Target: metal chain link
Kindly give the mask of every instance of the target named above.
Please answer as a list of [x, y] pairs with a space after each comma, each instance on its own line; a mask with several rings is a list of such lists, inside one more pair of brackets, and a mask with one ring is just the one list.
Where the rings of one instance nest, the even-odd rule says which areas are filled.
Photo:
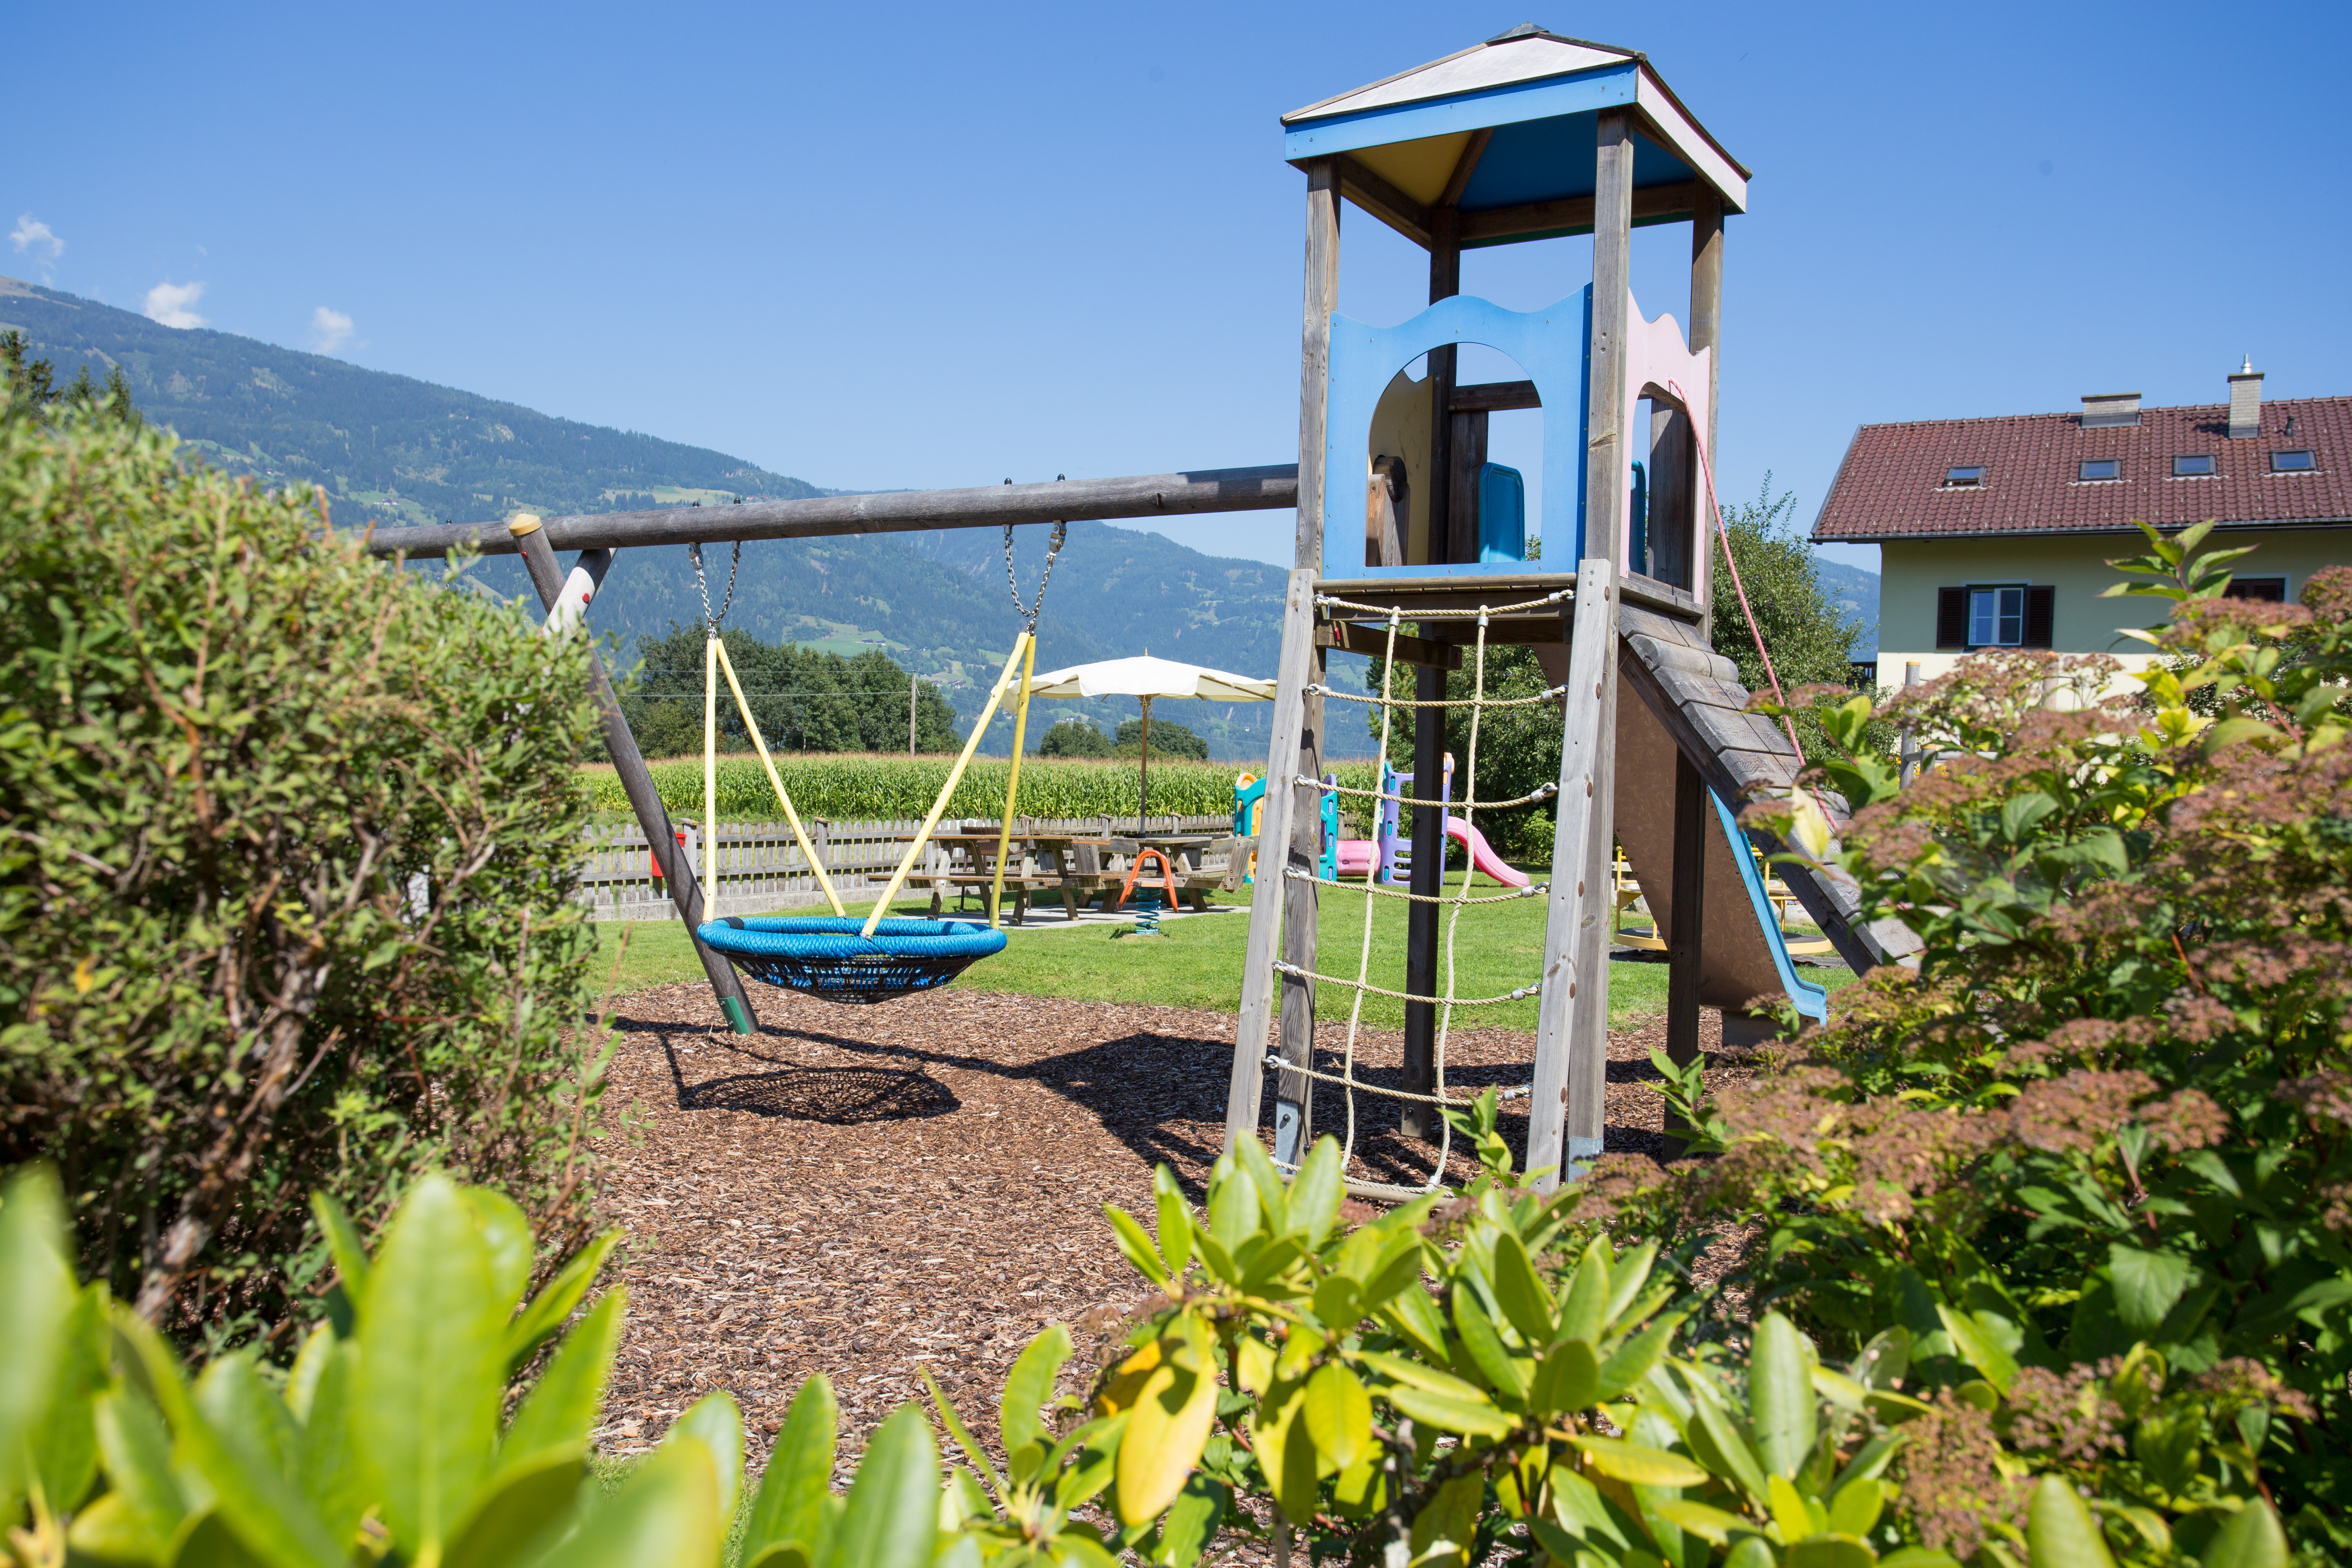
[[1014, 524], [1008, 523], [1003, 526], [1003, 543], [1009, 590], [1016, 613], [1024, 618], [1026, 630], [1034, 636], [1055, 560], [1066, 536], [1067, 521], [1056, 521], [1050, 535], [1049, 547], [1034, 605], [1024, 604], [1019, 590], [1014, 567], [1013, 546]]
[[714, 616], [709, 601], [707, 579], [700, 542], [690, 542], [688, 548], [697, 580], [706, 626], [709, 636], [718, 637], [730, 609], [740, 559], [741, 541], [738, 540], [733, 544], [728, 584], [721, 606]]

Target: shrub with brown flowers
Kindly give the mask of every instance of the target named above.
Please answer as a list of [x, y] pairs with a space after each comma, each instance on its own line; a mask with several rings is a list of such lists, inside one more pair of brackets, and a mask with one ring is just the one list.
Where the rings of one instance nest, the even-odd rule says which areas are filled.
[[[1983, 655], [1873, 710], [1866, 698], [1818, 710], [1842, 752], [1807, 781], [1843, 793], [1855, 811], [1843, 842], [1811, 848], [1862, 886], [1866, 916], [1900, 918], [1926, 942], [1916, 966], [1880, 969], [1757, 1084], [1709, 1096], [1694, 1071], [1671, 1086], [1712, 1159], [1614, 1183], [1605, 1224], [1667, 1239], [1742, 1229], [1756, 1239], [1729, 1281], [1749, 1312], [1786, 1311], [1832, 1353], [1849, 1353], [1889, 1325], [1909, 1331], [1914, 1370], [1937, 1407], [1908, 1448], [1910, 1505], [1927, 1519], [1960, 1510], [1933, 1538], [1958, 1552], [2021, 1503], [1970, 1468], [1995, 1445], [2132, 1502], [2101, 1512], [2109, 1546], [2200, 1552], [2216, 1517], [2196, 1504], [2261, 1482], [2302, 1553], [2352, 1560], [2352, 569], [2319, 574], [2297, 606], [2223, 598], [2228, 574], [2193, 530], [2126, 565], [2176, 603], [2149, 670], [2126, 678], [2115, 659], [2016, 653]], [[1909, 728], [1941, 762], [1906, 789], [1863, 732], [1873, 719]], [[1749, 808], [1802, 844], [1811, 804], [1794, 797]]]

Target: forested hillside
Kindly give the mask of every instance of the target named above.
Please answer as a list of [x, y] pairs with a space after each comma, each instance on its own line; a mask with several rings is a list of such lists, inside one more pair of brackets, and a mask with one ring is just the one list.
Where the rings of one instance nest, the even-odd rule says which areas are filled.
[[[19, 328], [63, 383], [87, 363], [96, 381], [120, 364], [146, 417], [172, 427], [203, 461], [271, 486], [323, 486], [338, 525], [390, 528], [425, 521], [489, 520], [525, 509], [549, 515], [832, 493], [715, 451], [554, 417], [464, 392], [210, 330], [167, 328], [127, 310], [0, 278], [0, 328]], [[1005, 585], [1002, 535], [992, 530], [747, 544], [728, 624], [769, 645], [788, 641], [846, 658], [878, 652], [938, 686], [965, 725], [978, 711], [1019, 626]], [[1273, 673], [1284, 573], [1260, 562], [1211, 558], [1157, 535], [1080, 521], [1058, 561], [1040, 631], [1040, 669], [1146, 652], [1258, 676]], [[641, 642], [699, 623], [700, 601], [683, 550], [636, 550], [622, 556], [591, 615], [594, 627], [619, 638], [619, 663], [635, 663]], [[1263, 752], [1269, 704], [1170, 703], [1155, 711], [1207, 737], [1219, 757]], [[479, 560], [466, 574], [482, 591], [519, 598], [529, 584], [513, 557]], [[1037, 723], [1084, 710], [1108, 730], [1138, 711], [1132, 700], [1044, 703]], [[1035, 594], [1048, 530], [1024, 528], [1016, 548], [1024, 595]], [[714, 605], [725, 596], [730, 552], [710, 551]], [[987, 743], [1000, 751], [1011, 737], [1002, 721]], [[1268, 525], [1288, 535], [1289, 515], [1267, 513]]]
[[519, 405], [214, 330], [166, 328], [136, 313], [12, 279], [0, 278], [0, 326], [23, 330], [32, 353], [53, 362], [61, 383], [87, 363], [97, 381], [120, 363], [146, 417], [169, 426], [215, 466], [271, 484], [323, 485], [331, 496], [335, 521], [349, 526], [473, 520], [525, 509], [557, 514], [641, 508], [662, 503], [823, 494], [807, 482], [764, 470], [715, 451], [543, 415]]

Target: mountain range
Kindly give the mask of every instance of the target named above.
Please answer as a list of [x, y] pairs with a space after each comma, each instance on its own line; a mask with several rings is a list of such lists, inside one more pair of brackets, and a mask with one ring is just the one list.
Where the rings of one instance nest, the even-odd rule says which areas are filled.
[[[264, 484], [324, 487], [337, 525], [379, 527], [500, 517], [520, 509], [555, 515], [837, 493], [709, 449], [547, 416], [519, 405], [215, 330], [167, 328], [129, 310], [13, 279], [0, 279], [0, 328], [18, 328], [64, 382], [85, 363], [98, 380], [120, 364], [144, 416], [172, 428], [204, 461]], [[790, 639], [847, 654], [877, 647], [941, 689], [966, 721], [977, 714], [1019, 627], [1005, 583], [1003, 535], [992, 530], [962, 530], [745, 544], [728, 621], [766, 640]], [[1284, 571], [1261, 562], [1208, 556], [1156, 534], [1077, 521], [1057, 561], [1039, 628], [1041, 669], [1146, 651], [1250, 675], [1271, 674], [1277, 653]], [[699, 621], [702, 605], [684, 550], [625, 552], [599, 595], [591, 624], [620, 640], [623, 668], [637, 637]], [[1220, 756], [1263, 755], [1270, 704], [1155, 702], [1155, 716], [1195, 729]], [[529, 584], [513, 557], [485, 557], [467, 568], [467, 581], [502, 598], [523, 595]], [[1082, 710], [1109, 730], [1139, 710], [1131, 700], [1048, 702], [1032, 726]], [[1048, 530], [1021, 529], [1015, 551], [1024, 596], [1035, 597]], [[725, 602], [730, 552], [723, 544], [706, 551], [712, 607]], [[988, 742], [1002, 750], [1011, 734], [1002, 720]]]
[[[264, 484], [323, 487], [338, 526], [387, 529], [431, 521], [494, 519], [521, 509], [554, 515], [839, 494], [710, 449], [544, 415], [520, 405], [215, 330], [169, 328], [129, 310], [16, 279], [0, 277], [0, 329], [18, 328], [64, 382], [86, 363], [96, 380], [119, 364], [144, 416], [172, 428], [202, 460]], [[1020, 626], [1006, 585], [1003, 537], [994, 530], [968, 529], [744, 544], [726, 620], [765, 640], [788, 639], [848, 654], [877, 648], [940, 688], [966, 722], [976, 715]], [[1040, 670], [1146, 652], [1247, 675], [1270, 675], [1276, 664], [1285, 570], [1264, 562], [1210, 556], [1153, 533], [1083, 520], [1071, 523], [1038, 626]], [[628, 668], [637, 639], [698, 622], [703, 604], [683, 549], [624, 552], [590, 616], [593, 626], [618, 641], [616, 666]], [[1193, 728], [1221, 758], [1263, 758], [1271, 704], [1156, 701], [1154, 716]], [[1865, 629], [1856, 658], [1875, 647], [1877, 575], [1816, 558], [1826, 585]], [[525, 596], [529, 584], [514, 557], [484, 557], [466, 568], [465, 582], [504, 599]], [[1109, 731], [1139, 710], [1131, 700], [1047, 702], [1032, 728], [1082, 711]], [[1045, 564], [1046, 528], [1024, 527], [1014, 541], [1014, 565], [1024, 597], [1034, 598]], [[723, 544], [705, 550], [711, 607], [727, 603], [730, 552]], [[1334, 683], [1360, 684], [1360, 658], [1335, 657]], [[1010, 727], [1001, 718], [986, 742], [992, 751], [1009, 745]], [[1269, 527], [1288, 537], [1288, 514], [1265, 513]]]

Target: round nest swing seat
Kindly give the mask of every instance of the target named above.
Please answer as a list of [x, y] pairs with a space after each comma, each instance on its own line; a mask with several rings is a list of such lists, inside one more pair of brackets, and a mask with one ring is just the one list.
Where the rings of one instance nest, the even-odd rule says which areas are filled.
[[1007, 944], [1006, 933], [968, 921], [904, 918], [883, 919], [872, 938], [862, 937], [863, 919], [836, 917], [783, 918], [729, 918], [701, 924], [698, 938], [753, 978], [826, 1001], [866, 1005], [944, 985], [975, 961], [1002, 952]]

